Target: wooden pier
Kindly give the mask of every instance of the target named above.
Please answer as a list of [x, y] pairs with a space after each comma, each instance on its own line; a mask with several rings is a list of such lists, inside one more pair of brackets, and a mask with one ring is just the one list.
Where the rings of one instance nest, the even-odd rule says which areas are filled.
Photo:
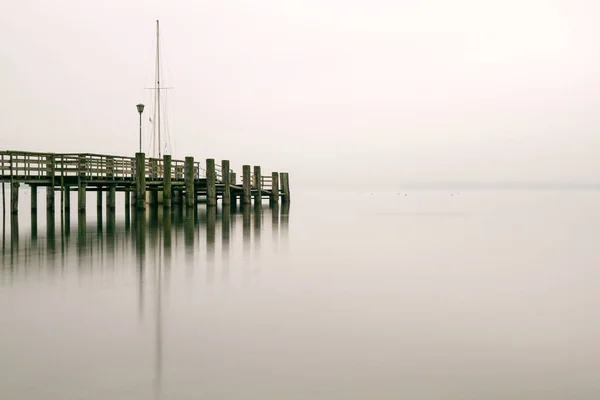
[[192, 207], [203, 201], [209, 206], [215, 206], [220, 198], [223, 205], [235, 204], [239, 201], [242, 205], [262, 203], [263, 199], [268, 199], [271, 204], [277, 203], [290, 204], [289, 175], [285, 172], [274, 172], [263, 176], [260, 166], [243, 165], [240, 183], [236, 174], [231, 168], [229, 160], [222, 160], [219, 165], [212, 159], [206, 159], [204, 163], [196, 162], [193, 157], [187, 157], [183, 160], [173, 160], [170, 155], [165, 155], [162, 159], [146, 158], [144, 153], [136, 153], [134, 157], [128, 157], [85, 153], [81, 154], [71, 153], [62, 154], [15, 151], [0, 151], [0, 181], [2, 185], [3, 211], [6, 205], [5, 183], [9, 183], [10, 208], [11, 214], [17, 214], [19, 209], [19, 186], [29, 184], [31, 191], [31, 211], [36, 212], [38, 204], [37, 191], [39, 187], [46, 187], [46, 209], [53, 212], [56, 208], [55, 193], [60, 192], [60, 210], [70, 211], [72, 190], [77, 192], [77, 208], [80, 213], [86, 213], [86, 192], [97, 192], [97, 206], [102, 207], [104, 192], [108, 211], [116, 208], [116, 192], [124, 192], [125, 206], [141, 210], [151, 205], [169, 208], [173, 205]]

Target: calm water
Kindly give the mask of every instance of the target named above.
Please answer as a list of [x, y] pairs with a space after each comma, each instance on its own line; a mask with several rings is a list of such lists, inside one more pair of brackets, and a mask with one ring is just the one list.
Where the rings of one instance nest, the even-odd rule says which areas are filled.
[[409, 192], [295, 192], [291, 209], [277, 208], [208, 212], [201, 204], [196, 214], [180, 211], [125, 215], [120, 203], [116, 215], [98, 218], [91, 198], [86, 222], [73, 213], [67, 222], [58, 213], [52, 221], [39, 209], [37, 220], [30, 219], [27, 200], [22, 200], [17, 232], [11, 230], [10, 216], [4, 221], [0, 267], [0, 399], [462, 399], [596, 399], [600, 397], [600, 270], [600, 191], [474, 192], [417, 191]]

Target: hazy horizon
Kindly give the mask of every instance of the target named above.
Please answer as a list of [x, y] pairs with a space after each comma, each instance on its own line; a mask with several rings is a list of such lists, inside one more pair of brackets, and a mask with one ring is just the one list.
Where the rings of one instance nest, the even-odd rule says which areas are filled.
[[163, 135], [163, 144], [174, 157], [229, 159], [237, 171], [242, 164], [261, 165], [264, 171], [289, 171], [293, 184], [389, 184], [440, 182], [533, 182], [597, 184], [600, 161], [595, 152], [600, 146], [600, 118], [595, 110], [600, 98], [600, 52], [595, 43], [600, 5], [584, 0], [478, 2], [470, 0], [409, 2], [373, 1], [261, 1], [196, 2], [179, 0], [168, 3], [108, 0], [100, 3], [66, 0], [50, 3], [34, 0], [12, 3], [0, 17], [0, 27], [2, 59], [0, 80], [7, 94], [0, 101], [0, 123], [4, 133], [1, 149], [58, 152], [87, 152], [132, 155], [138, 150], [138, 116], [135, 105], [141, 101], [147, 105], [144, 115], [144, 149], [148, 153], [152, 96], [155, 56], [155, 20], [161, 20], [163, 86], [174, 87], [164, 93], [169, 135]]

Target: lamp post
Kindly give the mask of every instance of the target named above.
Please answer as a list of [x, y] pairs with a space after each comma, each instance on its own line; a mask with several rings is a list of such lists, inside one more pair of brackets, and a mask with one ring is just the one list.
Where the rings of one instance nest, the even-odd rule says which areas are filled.
[[141, 104], [141, 103], [136, 106], [140, 117], [139, 130], [139, 151], [141, 154], [142, 150], [142, 115], [144, 108], [144, 104]]

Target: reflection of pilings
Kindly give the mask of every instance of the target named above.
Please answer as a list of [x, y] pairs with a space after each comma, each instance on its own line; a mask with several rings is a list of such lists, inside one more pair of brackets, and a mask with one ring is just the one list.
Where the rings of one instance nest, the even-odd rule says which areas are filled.
[[251, 213], [249, 204], [242, 205], [243, 221], [242, 229], [243, 235], [243, 252], [244, 258], [247, 258], [250, 252], [250, 247], [251, 225]]
[[15, 265], [16, 258], [18, 258], [19, 248], [19, 235], [18, 216], [15, 214], [11, 214], [11, 242], [10, 244], [11, 248], [10, 257], [11, 261], [10, 264], [11, 266]]
[[194, 224], [195, 220], [194, 215], [194, 211], [188, 208], [185, 216], [184, 225], [184, 242], [185, 246], [186, 260], [188, 264], [193, 264], [194, 242]]
[[134, 213], [134, 221], [135, 241], [136, 247], [137, 269], [139, 281], [139, 315], [140, 319], [143, 318], [144, 304], [144, 280], [145, 270], [146, 224], [145, 214], [143, 209], [137, 209]]
[[86, 213], [78, 213], [78, 224], [77, 241], [78, 255], [80, 258], [83, 254], [86, 247]]
[[261, 234], [262, 228], [262, 206], [259, 200], [258, 202], [255, 203], [254, 208], [254, 254], [255, 257], [258, 257], [260, 253]]
[[31, 234], [32, 244], [35, 244], [37, 241], [38, 231], [37, 233], [38, 227], [38, 219], [37, 212], [31, 214]]
[[107, 245], [107, 249], [110, 255], [114, 255], [116, 240], [116, 216], [115, 209], [114, 208], [107, 210], [106, 234]]
[[279, 203], [272, 203], [271, 210], [271, 222], [272, 240], [275, 251], [277, 251], [278, 247], [279, 235]]
[[166, 208], [163, 213], [163, 240], [165, 252], [164, 254], [165, 264], [165, 272], [169, 272], [171, 265], [172, 248], [171, 250], [172, 242], [172, 223], [171, 208]]
[[52, 210], [48, 210], [46, 216], [46, 230], [47, 248], [51, 254], [48, 255], [52, 256], [56, 248], [56, 244], [55, 237], [56, 234], [55, 229], [55, 214]]
[[216, 226], [216, 216], [217, 210], [216, 206], [207, 206], [206, 212], [207, 214], [207, 231], [206, 235], [207, 245], [207, 283], [214, 283], [215, 255], [215, 248]]
[[222, 254], [223, 258], [222, 273], [223, 280], [228, 281], [229, 275], [229, 250], [230, 244], [231, 220], [231, 206], [224, 206], [222, 210], [222, 225], [221, 229], [222, 235]]
[[289, 213], [290, 204], [289, 203], [282, 203], [281, 208], [280, 224], [282, 233], [280, 237], [283, 239], [287, 239], [288, 235]]

